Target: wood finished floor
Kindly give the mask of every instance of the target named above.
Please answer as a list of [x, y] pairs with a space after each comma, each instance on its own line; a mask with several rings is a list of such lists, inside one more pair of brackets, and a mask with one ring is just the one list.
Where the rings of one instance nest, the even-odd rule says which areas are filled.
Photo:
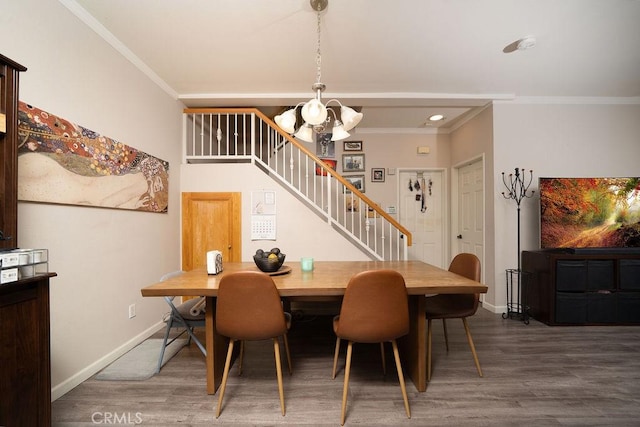
[[[640, 326], [549, 327], [534, 320], [528, 325], [480, 309], [469, 321], [484, 375], [481, 379], [477, 374], [460, 321], [449, 321], [450, 351], [445, 350], [441, 321], [434, 323], [434, 362], [432, 379], [425, 393], [418, 393], [409, 379], [407, 383], [412, 419], [406, 417], [389, 344], [387, 348], [387, 377], [382, 376], [378, 346], [356, 344], [353, 357], [346, 425], [481, 426], [523, 425], [528, 426], [640, 426]], [[53, 426], [90, 426], [105, 423], [104, 412], [146, 426], [193, 426], [216, 425], [251, 426], [290, 425], [339, 426], [345, 349], [343, 348], [337, 379], [331, 380], [334, 341], [328, 317], [303, 318], [294, 323], [290, 335], [294, 373], [284, 375], [286, 415], [281, 417], [271, 341], [247, 343], [243, 376], [237, 376], [236, 366], [232, 367], [221, 416], [216, 420], [214, 412], [218, 397], [205, 394], [205, 360], [195, 345], [182, 349], [154, 378], [139, 382], [87, 380], [52, 404]]]

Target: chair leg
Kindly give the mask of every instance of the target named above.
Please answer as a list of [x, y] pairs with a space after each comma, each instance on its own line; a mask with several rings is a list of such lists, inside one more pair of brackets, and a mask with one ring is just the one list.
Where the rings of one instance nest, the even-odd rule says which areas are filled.
[[446, 323], [446, 319], [442, 319], [443, 323], [443, 327], [445, 342], [446, 350], [448, 353], [449, 349], [448, 340], [448, 335]]
[[163, 358], [165, 351], [172, 324], [172, 319], [167, 320], [167, 327], [164, 336], [164, 338], [160, 353], [159, 359], [156, 371], [156, 373], [159, 373], [161, 369], [162, 365]]
[[240, 341], [240, 350], [238, 368], [238, 376], [240, 376], [242, 375], [243, 363], [244, 355], [245, 343], [244, 341]]
[[381, 357], [383, 374], [384, 375], [386, 376], [386, 364], [384, 347], [384, 343], [382, 342], [380, 343]]
[[188, 345], [193, 341], [194, 341], [204, 356], [206, 357], [206, 349], [200, 341], [195, 336], [194, 329], [192, 328], [187, 330], [189, 337]]
[[337, 368], [337, 364], [340, 346], [340, 339], [339, 336], [336, 340], [336, 343], [334, 355], [333, 369], [332, 374], [332, 379], [335, 379], [336, 375]]
[[395, 361], [397, 369], [397, 372], [404, 401], [405, 409], [408, 418], [411, 418], [410, 408], [408, 400], [404, 378], [396, 340], [392, 340], [392, 343]]
[[274, 348], [274, 355], [276, 367], [278, 385], [281, 408], [281, 410], [283, 417], [285, 414], [285, 409], [284, 396], [282, 375], [279, 346], [279, 341], [278, 337], [273, 338]]
[[194, 329], [192, 327], [188, 327], [187, 325], [187, 329], [188, 337], [186, 346], [189, 346], [191, 343], [193, 333]]
[[344, 425], [345, 422], [346, 408], [350, 370], [353, 342], [349, 340], [347, 350], [345, 370], [345, 375], [343, 389], [342, 407], [341, 416], [341, 425]]
[[483, 377], [483, 375], [477, 355], [468, 324], [467, 319], [468, 318], [462, 318], [463, 323], [466, 333], [469, 345], [471, 349], [474, 360], [478, 373], [480, 377]]
[[427, 324], [428, 322], [427, 335], [427, 381], [429, 382], [431, 377], [432, 355], [432, 320], [428, 318]]
[[285, 333], [283, 336], [283, 338], [287, 360], [289, 370], [289, 374], [292, 375], [292, 363], [291, 359], [289, 346], [287, 334]]
[[218, 391], [219, 394], [218, 403], [216, 414], [217, 419], [220, 415], [221, 411], [221, 407], [224, 395], [230, 367], [233, 350], [234, 344], [234, 340], [230, 338], [229, 342], [227, 355], [224, 368], [222, 381], [220, 387]]

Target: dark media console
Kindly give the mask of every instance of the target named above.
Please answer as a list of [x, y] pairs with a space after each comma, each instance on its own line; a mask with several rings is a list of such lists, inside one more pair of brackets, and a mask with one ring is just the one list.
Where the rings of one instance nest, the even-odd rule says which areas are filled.
[[576, 254], [605, 255], [611, 254], [626, 255], [640, 255], [640, 247], [612, 247], [608, 248], [592, 247], [585, 247], [581, 248], [562, 248], [546, 249], [545, 252]]
[[549, 325], [587, 325], [640, 324], [640, 248], [616, 248], [612, 250], [600, 248], [587, 248], [583, 249], [556, 249], [532, 251], [522, 251], [522, 269], [526, 276], [523, 296], [529, 309], [530, 316]]

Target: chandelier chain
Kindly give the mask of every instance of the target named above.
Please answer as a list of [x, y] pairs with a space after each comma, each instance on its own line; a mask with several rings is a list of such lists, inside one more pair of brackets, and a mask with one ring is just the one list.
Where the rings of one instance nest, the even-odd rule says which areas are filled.
[[[321, 81], [321, 29], [322, 25], [320, 13], [328, 7], [328, 0], [309, 0], [312, 8], [317, 14], [316, 18], [317, 24], [317, 39], [316, 62], [317, 77], [316, 82], [311, 86], [315, 94], [313, 98], [306, 102], [302, 102], [279, 115], [275, 116], [274, 120], [279, 127], [286, 132], [292, 134], [299, 139], [310, 143], [314, 142], [314, 134], [324, 133], [326, 129], [331, 128], [331, 141], [339, 141], [349, 137], [348, 131], [352, 129], [362, 120], [363, 114], [345, 106], [336, 99], [332, 99], [322, 104], [322, 93], [325, 89], [325, 85]], [[305, 122], [297, 129], [297, 109], [301, 106], [300, 114]], [[336, 102], [340, 106], [339, 110], [335, 107], [327, 107], [330, 102]]]
[[321, 18], [320, 14], [321, 12], [321, 8], [320, 3], [318, 3], [317, 18], [317, 52], [316, 56], [317, 74], [317, 78], [316, 82], [321, 84]]

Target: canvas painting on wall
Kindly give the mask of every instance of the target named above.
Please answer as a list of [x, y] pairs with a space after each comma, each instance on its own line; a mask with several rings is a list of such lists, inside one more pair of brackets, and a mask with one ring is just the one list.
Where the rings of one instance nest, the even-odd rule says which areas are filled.
[[19, 105], [18, 124], [18, 199], [24, 201], [102, 207], [157, 212], [168, 212], [168, 185], [169, 163], [108, 137], [99, 134], [86, 128], [20, 101]]

